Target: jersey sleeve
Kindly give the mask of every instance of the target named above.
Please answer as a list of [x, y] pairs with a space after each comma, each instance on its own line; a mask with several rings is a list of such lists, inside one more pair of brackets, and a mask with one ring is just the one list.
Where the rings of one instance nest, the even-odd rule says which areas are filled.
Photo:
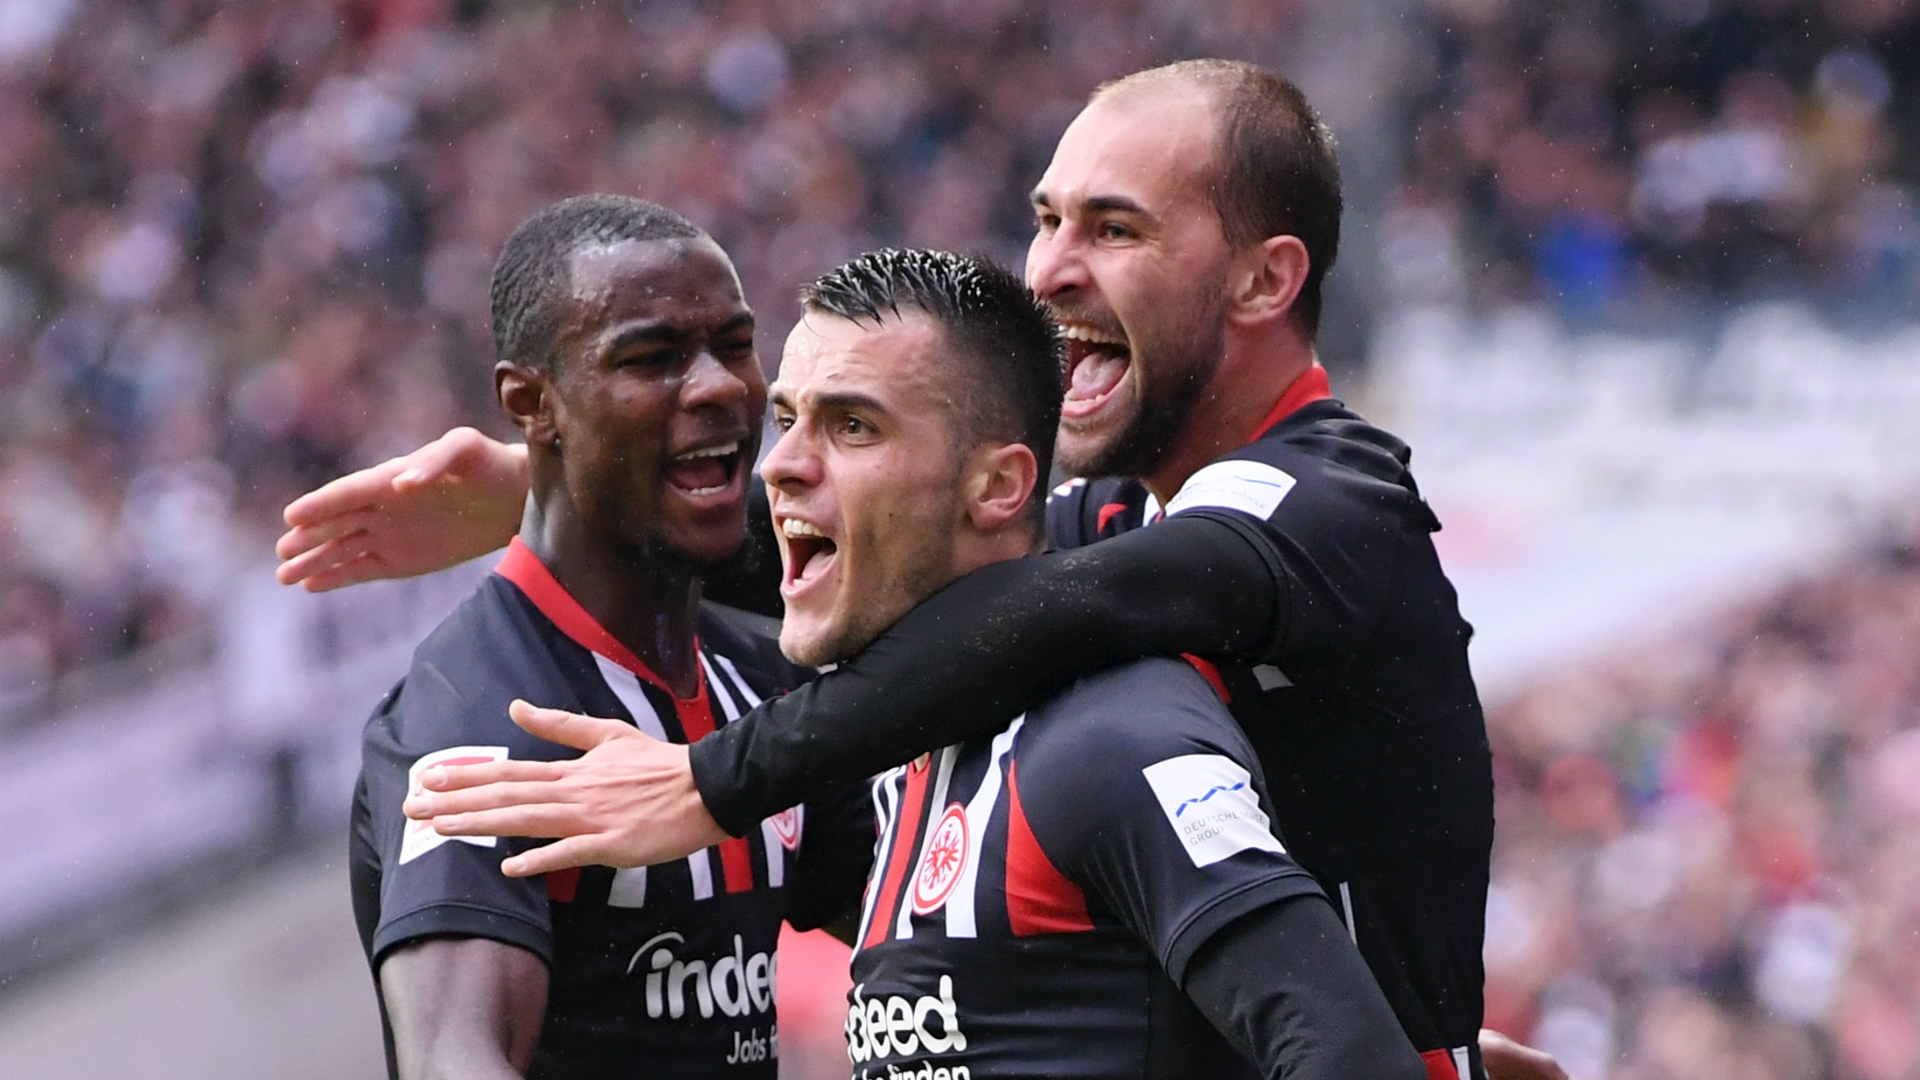
[[1362, 1076], [1375, 1080], [1426, 1080], [1428, 1073], [1331, 905], [1301, 896], [1247, 913], [1218, 932], [1193, 957], [1180, 987], [1230, 1044], [1264, 1076], [1303, 1080], [1334, 1080]]
[[1216, 932], [1243, 915], [1301, 895], [1324, 898], [1316, 881], [1289, 856], [1273, 832], [1258, 762], [1234, 720], [1198, 673], [1176, 661], [1155, 660], [1134, 664], [1087, 680], [1028, 721], [1018, 743], [1011, 787], [1020, 820], [1010, 822], [1010, 852], [1020, 843], [1023, 825], [1048, 863], [1083, 890], [1090, 908], [1107, 911], [1142, 940], [1176, 982], [1183, 981], [1189, 960]]
[[[1279, 662], [1319, 651], [1352, 648], [1380, 617], [1407, 539], [1432, 533], [1439, 526], [1399, 462], [1382, 448], [1355, 437], [1326, 440], [1333, 445], [1313, 453], [1294, 442], [1269, 441], [1252, 444], [1198, 470], [1167, 505], [1168, 521], [1212, 520], [1240, 535], [1266, 568], [1262, 577], [1275, 583], [1268, 638], [1235, 658], [1249, 662]], [[1360, 434], [1381, 434], [1361, 425]]]
[[578, 752], [533, 738], [511, 722], [505, 711], [513, 696], [500, 680], [470, 678], [432, 662], [417, 658], [406, 678], [369, 721], [363, 747], [363, 775], [370, 838], [380, 865], [378, 915], [368, 953], [376, 965], [387, 950], [428, 935], [484, 937], [525, 948], [551, 963], [553, 950], [545, 878], [508, 879], [500, 870], [502, 860], [539, 842], [506, 838], [447, 838], [405, 818], [400, 807], [423, 769], [432, 765], [513, 759], [554, 759]]
[[874, 856], [877, 831], [868, 784], [858, 783], [805, 805], [805, 825], [794, 877], [787, 898], [786, 921], [797, 930], [817, 929], [858, 910]]
[[737, 836], [771, 813], [910, 760], [922, 752], [1002, 730], [1014, 717], [1049, 699], [1079, 675], [1143, 656], [1189, 653], [1257, 662], [1271, 640], [1283, 589], [1268, 562], [1243, 529], [1204, 515], [1166, 521], [1079, 549], [990, 564], [962, 577], [917, 606], [857, 655], [817, 680], [697, 742], [691, 752], [694, 778], [708, 809], [721, 826]]

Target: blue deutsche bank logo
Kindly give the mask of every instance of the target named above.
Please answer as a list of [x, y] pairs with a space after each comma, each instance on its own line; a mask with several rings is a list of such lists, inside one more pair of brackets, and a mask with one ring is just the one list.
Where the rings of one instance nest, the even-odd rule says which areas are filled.
[[1216, 785], [1200, 796], [1185, 800], [1175, 809], [1175, 818], [1181, 816], [1187, 808], [1207, 801], [1217, 794], [1239, 790], [1246, 787], [1246, 782], [1242, 781], [1231, 785]]

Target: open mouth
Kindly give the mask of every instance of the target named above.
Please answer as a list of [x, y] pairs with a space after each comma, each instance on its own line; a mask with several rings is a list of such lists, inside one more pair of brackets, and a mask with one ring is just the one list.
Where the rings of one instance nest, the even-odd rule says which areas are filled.
[[785, 518], [780, 522], [787, 558], [784, 570], [783, 593], [790, 593], [798, 590], [827, 573], [837, 557], [837, 544], [817, 527], [807, 522], [792, 518]]
[[1063, 417], [1070, 419], [1084, 418], [1098, 411], [1111, 397], [1124, 380], [1131, 362], [1130, 348], [1121, 334], [1078, 324], [1067, 324], [1062, 330], [1067, 346], [1067, 388], [1063, 403]]
[[740, 441], [736, 440], [728, 443], [685, 452], [670, 458], [664, 471], [667, 482], [682, 493], [696, 497], [717, 495], [732, 487], [739, 474], [742, 458]]

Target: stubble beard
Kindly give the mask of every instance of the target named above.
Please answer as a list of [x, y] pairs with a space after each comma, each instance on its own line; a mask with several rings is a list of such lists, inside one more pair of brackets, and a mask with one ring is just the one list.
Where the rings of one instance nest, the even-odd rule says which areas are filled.
[[[858, 654], [921, 602], [951, 582], [956, 555], [955, 532], [959, 525], [949, 519], [929, 522], [904, 521], [892, 526], [904, 534], [924, 538], [883, 585], [871, 591], [865, 603], [855, 602], [837, 623], [825, 626], [815, 641], [788, 643], [784, 622], [780, 643], [782, 654], [795, 663], [811, 666], [843, 662]], [[950, 478], [940, 492], [947, 493], [958, 490], [962, 468], [957, 454]], [[952, 508], [951, 500], [937, 503], [940, 513]]]
[[1151, 379], [1139, 377], [1140, 393], [1133, 402], [1130, 413], [1110, 438], [1077, 456], [1063, 449], [1056, 453], [1056, 466], [1067, 475], [1077, 477], [1144, 477], [1163, 465], [1188, 425], [1196, 405], [1221, 363], [1224, 341], [1223, 301], [1209, 302], [1199, 318], [1169, 338], [1192, 342], [1181, 356], [1150, 366], [1142, 365], [1143, 352], [1134, 352], [1135, 377], [1160, 369]]

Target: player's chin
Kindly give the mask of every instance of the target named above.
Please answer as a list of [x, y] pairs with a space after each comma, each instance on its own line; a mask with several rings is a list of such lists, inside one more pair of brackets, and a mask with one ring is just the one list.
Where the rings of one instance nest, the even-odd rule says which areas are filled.
[[683, 560], [703, 569], [711, 569], [725, 564], [739, 553], [747, 538], [744, 509], [735, 514], [718, 515], [716, 520], [681, 522], [659, 534], [664, 547]]
[[1055, 466], [1069, 477], [1087, 477], [1106, 475], [1104, 463], [1111, 458], [1123, 432], [1094, 429], [1078, 426], [1071, 430], [1063, 423], [1056, 437]]
[[1056, 433], [1055, 464], [1068, 475], [1082, 477], [1104, 474], [1101, 466], [1126, 439], [1138, 416], [1138, 400], [1129, 381], [1106, 397], [1096, 410], [1079, 416], [1063, 416]]
[[807, 609], [811, 606], [789, 599], [782, 622], [779, 643], [782, 652], [791, 662], [809, 666], [821, 666], [845, 658], [839, 647], [840, 631], [830, 613], [815, 613]]

